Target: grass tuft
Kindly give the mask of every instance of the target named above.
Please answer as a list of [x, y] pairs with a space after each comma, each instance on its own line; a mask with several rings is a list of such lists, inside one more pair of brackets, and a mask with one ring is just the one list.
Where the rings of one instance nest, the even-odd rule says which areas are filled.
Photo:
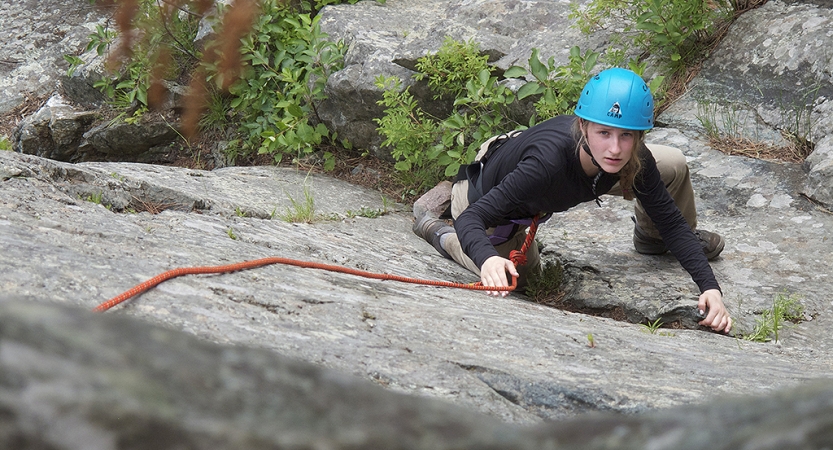
[[279, 218], [284, 221], [291, 223], [313, 223], [316, 219], [314, 199], [310, 191], [308, 184], [305, 184], [303, 189], [304, 199], [303, 201], [298, 201], [288, 194], [287, 195], [292, 207], [287, 207], [284, 213], [279, 215]]
[[564, 272], [562, 264], [559, 262], [546, 261], [544, 264], [542, 271], [536, 274], [530, 274], [525, 293], [529, 297], [537, 303], [550, 304], [557, 303], [564, 295], [561, 289], [564, 278]]
[[656, 334], [658, 330], [663, 324], [662, 319], [658, 318], [652, 322], [647, 320], [647, 324], [640, 324], [643, 330], [651, 334]]
[[779, 338], [779, 331], [784, 327], [787, 322], [798, 323], [803, 319], [804, 307], [800, 302], [801, 297], [796, 294], [787, 295], [786, 293], [779, 293], [774, 299], [771, 308], [762, 312], [756, 319], [756, 323], [752, 330], [747, 332], [741, 331], [738, 335], [745, 340], [756, 342], [768, 342], [774, 339], [776, 343]]

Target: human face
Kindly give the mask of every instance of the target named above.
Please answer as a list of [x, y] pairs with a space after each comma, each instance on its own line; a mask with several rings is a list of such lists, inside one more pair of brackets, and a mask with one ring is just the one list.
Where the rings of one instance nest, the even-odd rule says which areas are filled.
[[[627, 163], [631, 158], [635, 145], [637, 137], [635, 131], [604, 125], [589, 121], [585, 121], [585, 131], [587, 140], [591, 153], [604, 171], [610, 173], [618, 173]], [[582, 156], [588, 156], [583, 151]]]

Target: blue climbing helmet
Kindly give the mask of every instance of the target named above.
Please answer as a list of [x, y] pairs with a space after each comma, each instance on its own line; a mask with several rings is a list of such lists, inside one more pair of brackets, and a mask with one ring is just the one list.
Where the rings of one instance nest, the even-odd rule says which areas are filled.
[[584, 88], [574, 111], [575, 115], [589, 121], [619, 128], [635, 130], [647, 130], [653, 128], [653, 98], [649, 88], [639, 75], [629, 70], [620, 68], [612, 68], [603, 71], [588, 81]]

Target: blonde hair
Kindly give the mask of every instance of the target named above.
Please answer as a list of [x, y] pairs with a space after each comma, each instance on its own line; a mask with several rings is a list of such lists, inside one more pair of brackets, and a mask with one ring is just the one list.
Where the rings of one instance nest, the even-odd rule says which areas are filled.
[[[635, 135], [634, 147], [630, 159], [618, 173], [620, 179], [619, 181], [625, 200], [634, 200], [634, 190], [633, 186], [636, 178], [640, 173], [642, 168], [641, 159], [643, 152], [647, 150], [644, 143], [644, 138], [645, 132], [641, 130], [632, 130]], [[576, 150], [578, 156], [584, 145], [588, 145], [586, 137], [586, 125], [589, 121], [579, 118], [574, 121], [572, 128], [572, 134], [577, 143]]]

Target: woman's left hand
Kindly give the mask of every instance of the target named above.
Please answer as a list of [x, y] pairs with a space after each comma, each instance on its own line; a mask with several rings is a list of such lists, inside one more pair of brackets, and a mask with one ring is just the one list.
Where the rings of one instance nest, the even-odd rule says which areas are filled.
[[707, 316], [698, 324], [712, 328], [715, 331], [729, 333], [732, 326], [732, 320], [722, 300], [722, 293], [716, 289], [712, 289], [704, 292], [699, 296], [698, 307], [701, 312], [708, 312]]

